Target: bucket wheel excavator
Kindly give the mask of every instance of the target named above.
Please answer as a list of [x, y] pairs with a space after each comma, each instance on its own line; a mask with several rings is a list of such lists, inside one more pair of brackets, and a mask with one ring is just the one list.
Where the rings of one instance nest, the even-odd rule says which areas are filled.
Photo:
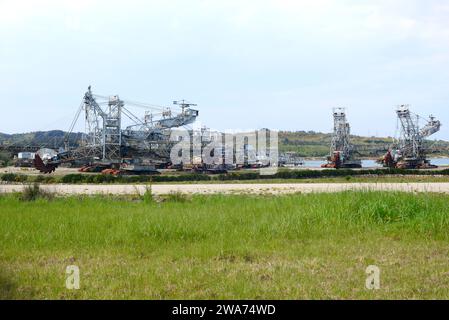
[[[90, 85], [78, 109], [66, 136], [64, 150], [57, 152], [47, 149], [38, 151], [35, 156], [34, 167], [43, 173], [53, 173], [59, 165], [76, 161], [83, 161], [87, 163], [97, 163], [107, 168], [113, 168], [126, 167], [126, 170], [136, 171], [143, 170], [144, 165], [156, 167], [170, 164], [170, 149], [176, 142], [170, 140], [170, 136], [173, 129], [186, 126], [194, 122], [199, 115], [199, 111], [192, 108], [197, 105], [183, 101], [174, 101], [174, 107], [170, 108], [122, 100], [116, 95], [107, 97], [93, 94]], [[84, 113], [85, 123], [85, 130], [82, 140], [77, 148], [71, 148], [68, 143], [69, 137], [82, 113]], [[145, 117], [139, 117], [129, 110], [131, 106], [145, 109]], [[126, 128], [121, 127], [127, 122]]]
[[424, 120], [421, 117], [411, 112], [408, 105], [402, 105], [397, 108], [396, 112], [398, 120], [399, 138], [395, 140], [392, 146], [385, 156], [378, 161], [385, 167], [404, 169], [418, 169], [435, 168], [426, 157], [427, 149], [425, 146], [425, 139], [438, 132], [441, 127], [441, 122], [431, 115], [429, 119], [425, 120], [425, 125], [420, 128], [420, 120]]
[[334, 126], [331, 145], [330, 154], [327, 159], [327, 163], [322, 165], [323, 168], [333, 168], [337, 169], [342, 168], [361, 168], [362, 166], [361, 161], [354, 158], [353, 154], [354, 148], [350, 141], [350, 126], [348, 122], [346, 117], [346, 113], [344, 108], [335, 108], [333, 110]]

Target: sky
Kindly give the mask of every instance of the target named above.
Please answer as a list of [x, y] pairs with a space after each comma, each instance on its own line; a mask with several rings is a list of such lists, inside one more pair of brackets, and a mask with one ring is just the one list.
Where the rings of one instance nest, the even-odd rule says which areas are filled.
[[[56, 129], [67, 130], [89, 84], [95, 93], [106, 95], [118, 94], [124, 100], [140, 101], [157, 105], [170, 105], [173, 100], [184, 99], [197, 103], [202, 124], [217, 130], [259, 129], [332, 131], [332, 107], [345, 107], [354, 135], [393, 136], [396, 131], [395, 107], [400, 104], [410, 104], [413, 111], [423, 116], [434, 115], [443, 122], [442, 130], [432, 138], [449, 140], [449, 1], [443, 0], [215, 0], [144, 1], [84, 0], [71, 1], [55, 0], [0, 0], [0, 133], [14, 133]], [[84, 130], [81, 121], [75, 129]]]

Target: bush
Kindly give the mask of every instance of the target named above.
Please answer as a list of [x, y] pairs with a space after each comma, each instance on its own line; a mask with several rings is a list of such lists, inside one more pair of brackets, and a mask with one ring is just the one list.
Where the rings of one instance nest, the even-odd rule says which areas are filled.
[[45, 181], [45, 176], [41, 175], [39, 175], [35, 178], [35, 182], [36, 182], [40, 183]]
[[34, 180], [35, 182], [42, 183], [46, 183], [48, 184], [57, 182], [54, 176], [49, 175], [43, 176], [45, 175], [38, 175]]
[[25, 175], [11, 173], [7, 173], [2, 175], [1, 176], [1, 180], [7, 182], [24, 182], [28, 181], [28, 177]]
[[178, 191], [177, 192], [173, 192], [168, 194], [169, 195], [164, 196], [164, 200], [168, 202], [172, 202], [183, 203], [187, 201], [188, 201], [188, 196]]
[[17, 174], [15, 181], [17, 182], [21, 182], [21, 183], [29, 181], [28, 180], [28, 176], [24, 175], [20, 175], [22, 174], [18, 175]]
[[148, 183], [152, 182], [152, 178], [151, 176], [147, 176], [141, 175], [139, 176], [123, 176], [119, 177], [117, 181], [119, 182], [128, 183]]
[[[82, 183], [93, 183], [97, 184], [116, 183], [123, 183], [127, 184], [138, 183], [167, 182], [210, 181], [215, 180], [223, 181], [240, 180], [244, 181], [261, 179], [265, 180], [276, 179], [308, 179], [324, 177], [341, 177], [347, 180], [351, 180], [351, 177], [373, 175], [381, 176], [388, 175], [449, 175], [449, 169], [437, 170], [417, 170], [395, 169], [365, 169], [359, 170], [345, 169], [333, 170], [335, 169], [315, 170], [285, 170], [281, 169], [275, 175], [260, 175], [258, 171], [246, 172], [232, 172], [212, 176], [200, 173], [188, 173], [177, 175], [151, 175], [121, 176], [94, 174], [69, 174], [59, 178], [50, 175], [42, 176], [37, 176], [34, 181], [42, 183], [52, 183], [57, 182], [77, 184]], [[9, 182], [27, 182], [27, 176], [10, 173], [1, 175], [1, 180]]]
[[205, 174], [193, 173], [189, 174], [178, 175], [156, 176], [151, 176], [152, 181], [157, 182], [176, 182], [195, 181], [207, 181], [211, 180], [211, 177]]
[[43, 198], [48, 199], [52, 198], [52, 194], [42, 190], [37, 182], [32, 185], [26, 185], [20, 196], [21, 201], [34, 201], [40, 198]]
[[1, 175], [1, 180], [7, 182], [15, 182], [16, 180], [17, 175], [12, 173], [8, 173]]
[[8, 166], [12, 164], [12, 155], [7, 152], [1, 151], [0, 154], [0, 167], [4, 167]]
[[93, 180], [95, 181], [93, 182], [99, 184], [104, 183], [111, 183], [117, 181], [117, 177], [116, 177], [112, 175], [105, 175], [101, 174], [99, 175], [95, 175]]
[[61, 180], [62, 183], [81, 183], [85, 181], [84, 175], [80, 174], [70, 174], [63, 176]]

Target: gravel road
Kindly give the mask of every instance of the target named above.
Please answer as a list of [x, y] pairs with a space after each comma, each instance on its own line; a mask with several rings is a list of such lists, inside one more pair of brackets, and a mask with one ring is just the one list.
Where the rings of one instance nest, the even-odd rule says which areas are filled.
[[[210, 194], [225, 193], [229, 194], [236, 193], [267, 194], [304, 193], [318, 192], [323, 193], [330, 193], [351, 190], [395, 191], [414, 192], [449, 193], [449, 183], [332, 183], [328, 184], [322, 183], [288, 183], [284, 184], [177, 184], [156, 184], [151, 187], [153, 194], [157, 195], [168, 194], [178, 192], [189, 194]], [[53, 185], [40, 185], [44, 190], [62, 195], [76, 195], [83, 194], [87, 195], [102, 194], [124, 195], [129, 194], [144, 193], [146, 189], [146, 185], [92, 185], [55, 184]], [[20, 192], [24, 187], [23, 185], [4, 184], [0, 186], [0, 193]]]

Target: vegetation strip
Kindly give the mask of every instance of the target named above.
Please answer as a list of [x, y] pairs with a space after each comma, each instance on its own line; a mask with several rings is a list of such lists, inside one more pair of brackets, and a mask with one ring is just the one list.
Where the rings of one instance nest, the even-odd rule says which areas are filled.
[[138, 183], [161, 182], [183, 182], [206, 181], [244, 181], [265, 180], [286, 179], [284, 180], [297, 179], [328, 178], [337, 177], [385, 176], [393, 175], [412, 176], [449, 176], [449, 169], [437, 170], [415, 170], [393, 169], [381, 169], [359, 170], [342, 169], [338, 170], [281, 170], [274, 175], [262, 175], [258, 172], [237, 172], [215, 175], [210, 175], [195, 173], [171, 175], [158, 175], [150, 176], [146, 175], [138, 176], [119, 176], [96, 174], [70, 174], [62, 176], [50, 175], [41, 175], [35, 176], [22, 174], [6, 173], [0, 175], [0, 180], [4, 182], [13, 182], [64, 183], [76, 184], [79, 183], [92, 183], [96, 184], [105, 183]]

